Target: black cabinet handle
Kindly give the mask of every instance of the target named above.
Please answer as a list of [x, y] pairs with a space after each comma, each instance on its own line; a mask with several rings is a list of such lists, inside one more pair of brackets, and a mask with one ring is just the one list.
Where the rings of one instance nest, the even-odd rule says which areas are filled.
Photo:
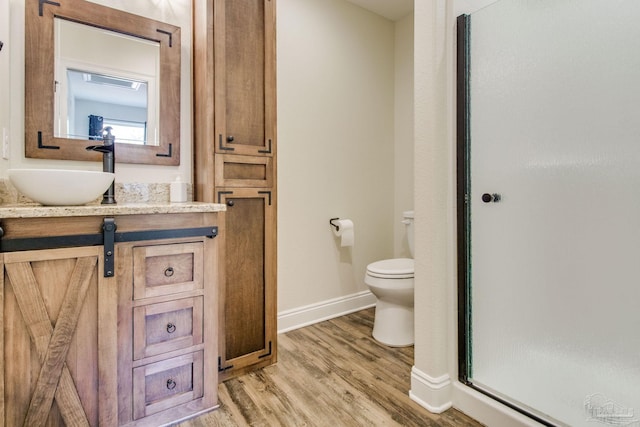
[[168, 323], [166, 327], [166, 332], [170, 334], [176, 331], [176, 325], [172, 323]]
[[232, 200], [228, 200], [227, 203], [228, 206], [233, 207], [234, 205], [234, 201]]
[[174, 275], [174, 271], [173, 267], [167, 267], [169, 268], [165, 269], [164, 274], [166, 277], [170, 277]]
[[226, 141], [230, 143], [234, 142], [234, 138], [235, 140], [234, 136], [230, 135], [228, 136], [227, 136], [226, 140], [228, 140]]
[[172, 380], [171, 378], [167, 380], [166, 385], [167, 389], [171, 390], [175, 388], [177, 384], [176, 383], [173, 379]]

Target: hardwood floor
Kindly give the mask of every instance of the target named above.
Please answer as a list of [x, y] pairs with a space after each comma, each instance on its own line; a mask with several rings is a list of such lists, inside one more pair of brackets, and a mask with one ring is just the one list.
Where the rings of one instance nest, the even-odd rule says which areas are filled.
[[483, 426], [453, 408], [440, 415], [432, 414], [409, 399], [410, 372], [413, 361], [413, 347], [389, 348], [378, 343], [371, 337], [374, 309], [368, 309], [356, 313], [326, 321], [280, 335], [278, 339], [279, 359], [277, 364], [225, 382], [219, 386], [220, 409], [180, 424], [180, 427], [225, 426], [329, 426], [333, 427], [354, 426]]

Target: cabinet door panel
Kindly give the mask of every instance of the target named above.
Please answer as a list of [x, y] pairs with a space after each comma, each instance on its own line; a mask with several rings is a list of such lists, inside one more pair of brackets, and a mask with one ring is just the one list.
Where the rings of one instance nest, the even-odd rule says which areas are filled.
[[226, 262], [227, 284], [227, 307], [225, 316], [227, 333], [226, 348], [226, 357], [230, 359], [265, 348], [264, 321], [265, 288], [264, 271], [264, 220], [265, 202], [264, 198], [236, 198], [227, 216]]
[[[4, 403], [7, 425], [22, 425], [26, 416], [29, 424], [47, 421], [53, 425], [88, 425], [95, 426], [99, 424], [101, 403], [98, 399], [98, 386], [101, 382], [98, 362], [99, 346], [99, 334], [108, 334], [114, 329], [104, 324], [104, 331], [100, 329], [99, 318], [101, 287], [106, 289], [110, 286], [100, 273], [102, 256], [100, 247], [81, 248], [13, 253], [4, 254], [2, 320], [4, 324], [5, 367], [2, 373], [5, 388]], [[29, 404], [32, 400], [38, 403], [29, 410]], [[39, 370], [46, 363], [47, 369]]]
[[218, 197], [229, 206], [225, 215], [225, 247], [224, 258], [225, 262], [224, 321], [224, 345], [221, 352], [227, 362], [221, 364], [221, 369], [238, 369], [249, 364], [258, 362], [274, 354], [275, 330], [275, 251], [276, 246], [273, 195], [271, 191], [263, 191], [255, 189], [227, 189], [218, 191]]
[[272, 34], [275, 20], [275, 1], [267, 0], [215, 0], [216, 14], [224, 18], [216, 22], [214, 42], [216, 46], [215, 74], [216, 122], [217, 151], [236, 154], [255, 155], [272, 155], [275, 143], [275, 39]]
[[264, 123], [264, 68], [265, 64], [264, 47], [264, 1], [248, 0], [231, 0], [225, 2], [225, 19], [227, 31], [225, 32], [226, 92], [226, 115], [227, 129], [234, 138], [233, 144], [254, 145], [259, 142], [262, 146], [265, 134]]

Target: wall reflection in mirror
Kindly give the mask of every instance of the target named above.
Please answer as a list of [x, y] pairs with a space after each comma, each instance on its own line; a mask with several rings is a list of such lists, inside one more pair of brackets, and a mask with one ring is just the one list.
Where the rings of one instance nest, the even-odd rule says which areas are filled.
[[54, 135], [58, 137], [85, 140], [101, 138], [103, 127], [110, 126], [119, 143], [146, 145], [159, 145], [157, 101], [159, 89], [160, 57], [159, 43], [99, 28], [76, 23], [55, 17], [55, 106]]

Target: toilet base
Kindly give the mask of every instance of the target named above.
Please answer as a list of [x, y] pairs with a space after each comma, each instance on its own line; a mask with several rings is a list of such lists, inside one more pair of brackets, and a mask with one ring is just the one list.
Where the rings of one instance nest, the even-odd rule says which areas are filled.
[[379, 300], [376, 302], [374, 325], [372, 335], [375, 340], [383, 344], [392, 347], [402, 347], [414, 345], [414, 313], [413, 306], [409, 307]]

